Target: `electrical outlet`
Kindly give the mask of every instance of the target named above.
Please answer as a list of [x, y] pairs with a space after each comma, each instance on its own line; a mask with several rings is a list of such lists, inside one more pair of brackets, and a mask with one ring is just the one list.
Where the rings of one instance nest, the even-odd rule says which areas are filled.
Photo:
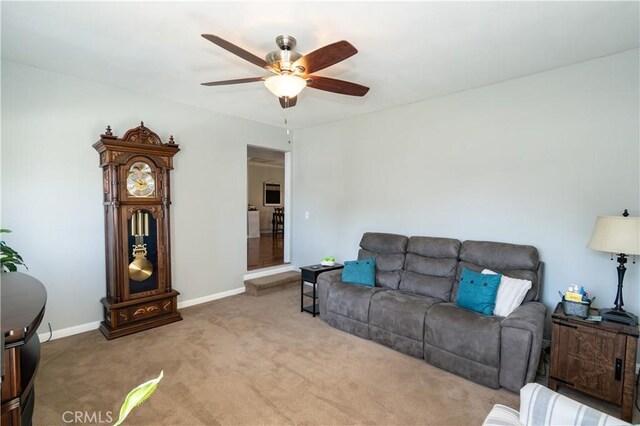
[[304, 215], [305, 219], [309, 219], [310, 215], [309, 211], [305, 211]]

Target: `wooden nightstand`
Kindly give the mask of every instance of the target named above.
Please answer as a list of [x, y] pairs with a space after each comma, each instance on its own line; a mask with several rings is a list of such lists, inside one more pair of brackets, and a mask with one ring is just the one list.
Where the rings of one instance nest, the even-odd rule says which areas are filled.
[[[551, 364], [549, 380], [549, 388], [555, 391], [560, 386], [565, 386], [621, 407], [621, 420], [632, 422], [633, 409], [636, 354], [639, 332], [638, 327], [607, 321], [596, 323], [565, 315], [561, 304], [558, 304], [552, 316]], [[597, 315], [597, 311], [592, 309], [593, 315]]]
[[[305, 311], [312, 314], [313, 318], [319, 313], [317, 303], [317, 297], [318, 299], [316, 283], [318, 275], [324, 272], [339, 269], [341, 269], [345, 266], [337, 263], [332, 266], [323, 266], [319, 264], [301, 267], [301, 312]], [[304, 285], [305, 281], [312, 284], [312, 290], [305, 292]], [[312, 305], [304, 306], [304, 297], [312, 298]]]

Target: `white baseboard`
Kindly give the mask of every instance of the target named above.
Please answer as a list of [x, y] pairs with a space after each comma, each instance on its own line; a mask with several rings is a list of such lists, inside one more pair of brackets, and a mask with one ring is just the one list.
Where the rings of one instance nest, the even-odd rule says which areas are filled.
[[52, 333], [46, 332], [38, 335], [40, 342], [46, 342], [51, 336], [51, 340], [55, 340], [61, 338], [81, 333], [98, 329], [101, 321], [96, 321], [92, 322], [57, 330], [53, 330]]
[[300, 269], [293, 265], [286, 265], [270, 268], [262, 269], [258, 271], [250, 273], [245, 274], [243, 278], [245, 280], [253, 279], [280, 273], [292, 271], [296, 271]]
[[178, 302], [178, 309], [186, 308], [219, 299], [239, 294], [244, 293], [245, 289], [244, 287], [240, 287], [234, 289], [210, 295], [188, 300], [180, 302]]
[[[100, 325], [101, 321], [96, 321], [87, 323], [52, 331], [52, 333], [46, 332], [38, 335], [40, 342], [44, 342], [48, 340], [51, 335], [51, 340], [53, 340], [81, 333], [98, 329]], [[219, 299], [239, 294], [244, 293], [245, 287], [241, 287], [230, 290], [206, 296], [178, 302], [178, 309], [186, 308]]]

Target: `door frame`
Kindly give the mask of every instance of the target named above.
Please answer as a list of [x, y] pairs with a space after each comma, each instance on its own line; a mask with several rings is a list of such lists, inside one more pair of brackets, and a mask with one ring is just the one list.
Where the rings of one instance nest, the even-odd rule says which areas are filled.
[[291, 152], [289, 151], [284, 152], [284, 209], [284, 234], [283, 238], [284, 242], [284, 248], [283, 259], [284, 263], [291, 263], [291, 222], [292, 224], [291, 215], [291, 195], [292, 193], [291, 188], [292, 184], [291, 161]]
[[[291, 217], [292, 199], [292, 152], [259, 145], [247, 144], [245, 154], [245, 182], [247, 182], [245, 186], [245, 198], [244, 207], [246, 211], [248, 197], [248, 150], [250, 146], [262, 149], [279, 152], [284, 154], [284, 194], [283, 203], [284, 211], [283, 260], [284, 264], [271, 266], [250, 271], [246, 270], [244, 279], [256, 278], [274, 273], [283, 272], [283, 270], [291, 270], [295, 269], [291, 264], [291, 238], [292, 234], [291, 229], [292, 221]], [[246, 256], [246, 244], [245, 246], [245, 269], [247, 266], [248, 260]]]

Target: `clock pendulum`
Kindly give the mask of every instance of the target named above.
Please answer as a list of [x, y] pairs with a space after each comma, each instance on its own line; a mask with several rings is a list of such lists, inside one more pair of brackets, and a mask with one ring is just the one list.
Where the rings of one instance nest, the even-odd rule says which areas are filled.
[[144, 237], [149, 237], [149, 214], [138, 209], [131, 218], [131, 234], [135, 239], [135, 243], [132, 247], [132, 253], [135, 258], [129, 265], [129, 275], [130, 279], [137, 282], [141, 282], [150, 277], [153, 273], [153, 264], [147, 258], [147, 244], [144, 243]]

